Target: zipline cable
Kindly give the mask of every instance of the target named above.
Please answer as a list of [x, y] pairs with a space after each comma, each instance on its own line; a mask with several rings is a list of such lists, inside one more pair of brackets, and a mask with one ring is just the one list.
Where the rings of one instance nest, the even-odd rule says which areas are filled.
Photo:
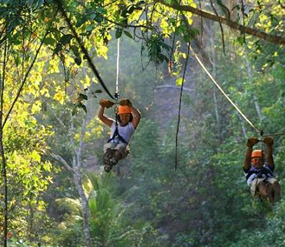
[[63, 7], [61, 0], [54, 0], [56, 1], [63, 16], [74, 36], [81, 49], [85, 56], [93, 72], [97, 78], [99, 82], [107, 94], [113, 99], [115, 99], [111, 93], [109, 91], [99, 74], [89, 55], [87, 50], [80, 39], [78, 35], [66, 13]]
[[120, 38], [118, 38], [117, 43], [117, 60], [116, 64], [117, 68], [116, 76], [116, 80], [115, 95], [116, 100], [119, 96], [119, 70], [120, 62], [119, 64], [120, 58]]
[[242, 112], [238, 107], [228, 96], [220, 86], [218, 83], [212, 76], [202, 62], [194, 51], [190, 45], [190, 48], [194, 56], [200, 65], [209, 77], [226, 98], [239, 113], [249, 124], [259, 135], [262, 135], [262, 129], [261, 131], [257, 129], [254, 125]]
[[[115, 103], [117, 104], [118, 103], [119, 95], [119, 68], [120, 52], [120, 38], [118, 38], [117, 43], [117, 56], [116, 67], [117, 65], [116, 75], [115, 92], [114, 96], [116, 101]], [[116, 129], [118, 132], [118, 119], [119, 121], [118, 112], [118, 107], [117, 105], [114, 109], [115, 117], [115, 123]]]

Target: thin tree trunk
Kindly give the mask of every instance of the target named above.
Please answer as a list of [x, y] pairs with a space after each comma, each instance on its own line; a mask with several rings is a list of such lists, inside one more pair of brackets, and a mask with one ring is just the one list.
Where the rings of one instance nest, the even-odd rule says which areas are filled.
[[83, 219], [84, 229], [84, 233], [86, 244], [87, 247], [91, 247], [91, 240], [89, 222], [89, 215], [88, 200], [84, 193], [82, 179], [83, 174], [82, 171], [82, 153], [83, 141], [85, 136], [86, 128], [87, 115], [86, 113], [82, 123], [80, 137], [79, 145], [77, 150], [74, 155], [73, 162], [74, 167], [73, 167], [75, 172], [73, 178], [74, 176], [74, 181], [76, 185], [79, 195], [81, 199], [82, 207]]
[[[212, 63], [212, 72], [214, 79], [216, 76], [216, 60], [214, 44], [214, 39], [212, 29], [207, 33], [209, 33], [210, 51], [210, 55]], [[215, 112], [217, 126], [218, 132], [219, 137], [221, 138], [221, 124], [219, 111], [217, 98], [216, 93], [216, 86], [213, 90], [213, 96]]]
[[[92, 246], [91, 242], [91, 238], [89, 222], [89, 216], [88, 199], [84, 192], [82, 180], [83, 175], [82, 168], [82, 154], [83, 142], [86, 130], [87, 114], [86, 114], [82, 122], [80, 136], [79, 145], [76, 151], [74, 140], [73, 140], [72, 136], [70, 140], [72, 148], [74, 148], [72, 160], [72, 166], [69, 165], [64, 158], [59, 155], [53, 153], [49, 153], [53, 158], [61, 163], [67, 170], [71, 172], [73, 177], [73, 181], [75, 185], [80, 198], [82, 207], [83, 223], [83, 229], [85, 241], [87, 247], [91, 247]], [[71, 116], [70, 128], [70, 132], [74, 134], [74, 118], [75, 117]]]
[[[1, 126], [0, 131], [0, 148], [2, 164], [2, 173], [4, 185], [4, 212], [3, 210], [4, 218], [4, 239], [3, 246], [5, 247], [7, 246], [8, 220], [8, 190], [7, 179], [6, 162], [4, 149], [3, 142], [3, 130]], [[0, 113], [0, 120], [2, 123], [2, 110]], [[2, 98], [1, 101], [2, 103]]]
[[0, 87], [1, 91], [0, 100], [0, 148], [2, 164], [2, 172], [4, 188], [4, 208], [3, 212], [4, 216], [4, 233], [3, 231], [4, 236], [3, 247], [7, 247], [7, 243], [8, 223], [8, 189], [7, 172], [6, 167], [7, 163], [6, 163], [4, 147], [3, 142], [3, 111], [4, 99], [5, 79], [7, 49], [7, 43], [5, 42], [4, 46], [5, 46], [4, 50], [3, 63], [2, 78], [0, 75]]
[[[73, 169], [74, 173], [73, 176], [76, 187], [81, 200], [82, 205], [83, 223], [84, 230], [84, 234], [86, 245], [87, 247], [91, 247], [91, 238], [89, 222], [89, 215], [88, 200], [84, 193], [82, 179], [83, 174], [82, 171], [82, 148], [86, 130], [87, 114], [85, 114], [85, 116], [82, 122], [80, 136], [79, 145], [76, 151], [74, 151], [73, 162]], [[74, 118], [72, 115], [71, 117], [71, 132], [75, 131], [74, 130], [74, 124], [73, 120]], [[71, 139], [72, 146], [75, 147], [75, 145], [73, 139]]]
[[248, 137], [245, 125], [244, 124], [244, 120], [239, 113], [238, 116], [240, 120], [241, 125], [243, 134], [246, 140], [247, 138], [248, 140]]
[[[260, 107], [257, 99], [255, 95], [253, 96], [254, 104], [255, 108], [258, 115], [260, 121], [262, 121], [264, 118], [264, 116], [262, 115]], [[249, 61], [247, 58], [247, 51], [245, 51], [246, 56], [245, 57], [246, 64], [247, 68], [248, 77], [251, 78], [253, 77], [253, 74], [250, 62]]]

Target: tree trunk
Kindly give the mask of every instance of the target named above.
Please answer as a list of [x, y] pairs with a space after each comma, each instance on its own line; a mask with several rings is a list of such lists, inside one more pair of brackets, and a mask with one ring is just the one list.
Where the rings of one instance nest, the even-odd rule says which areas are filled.
[[[83, 175], [82, 170], [82, 150], [83, 142], [86, 130], [87, 113], [82, 121], [79, 145], [77, 149], [74, 153], [73, 160], [73, 179], [80, 197], [82, 205], [83, 222], [84, 230], [84, 234], [86, 245], [87, 247], [91, 247], [91, 237], [89, 223], [89, 215], [88, 200], [84, 193], [82, 179]], [[73, 132], [74, 129], [73, 116], [71, 116], [72, 120], [71, 121], [71, 131]], [[72, 146], [75, 147], [74, 142], [72, 139]]]
[[[6, 247], [7, 247], [7, 242], [8, 224], [8, 190], [6, 166], [6, 162], [4, 150], [3, 141], [3, 132], [2, 125], [1, 123], [0, 134], [0, 148], [1, 156], [2, 172], [4, 187], [4, 208], [3, 212], [4, 218], [4, 233], [3, 231], [4, 237], [3, 246]], [[0, 120], [2, 124], [2, 110], [0, 113]]]
[[5, 83], [4, 85], [5, 80], [5, 76], [7, 53], [7, 44], [5, 43], [4, 53], [3, 58], [3, 63], [2, 76], [0, 76], [0, 92], [1, 90], [0, 97], [0, 147], [2, 171], [4, 190], [4, 208], [3, 212], [4, 218], [4, 229], [3, 233], [4, 235], [3, 242], [3, 246], [6, 247], [7, 245], [8, 222], [8, 189], [7, 172], [6, 167], [7, 163], [6, 163], [4, 147], [3, 142], [3, 130], [4, 126], [3, 121], [3, 115], [4, 95]]
[[[83, 229], [85, 241], [87, 247], [92, 247], [91, 241], [91, 237], [89, 223], [89, 216], [88, 199], [84, 192], [82, 180], [83, 176], [82, 167], [82, 152], [83, 142], [86, 130], [87, 114], [86, 114], [82, 122], [80, 136], [79, 145], [76, 151], [74, 140], [72, 135], [70, 141], [71, 145], [74, 149], [73, 153], [72, 166], [69, 165], [64, 158], [59, 155], [52, 153], [49, 154], [56, 160], [63, 164], [66, 169], [71, 172], [73, 177], [73, 181], [75, 185], [80, 198], [82, 207], [83, 225]], [[74, 118], [75, 117], [71, 116], [70, 128], [70, 132], [74, 134]]]
[[[255, 95], [254, 94], [253, 98], [256, 111], [258, 115], [260, 121], [261, 121], [265, 118], [264, 117], [261, 112], [261, 110], [259, 104]], [[247, 58], [247, 51], [245, 51], [246, 56], [245, 57], [246, 64], [247, 68], [248, 77], [251, 78], [253, 78], [253, 74], [250, 62]]]
[[[210, 27], [208, 32], [209, 36], [210, 50], [210, 54], [209, 58], [211, 62], [212, 60], [212, 74], [215, 79], [216, 77], [216, 59], [215, 52], [214, 37], [213, 32], [211, 27]], [[217, 126], [219, 138], [221, 138], [221, 124], [219, 110], [216, 93], [216, 87], [214, 87], [213, 90], [213, 98], [214, 102], [215, 114]]]

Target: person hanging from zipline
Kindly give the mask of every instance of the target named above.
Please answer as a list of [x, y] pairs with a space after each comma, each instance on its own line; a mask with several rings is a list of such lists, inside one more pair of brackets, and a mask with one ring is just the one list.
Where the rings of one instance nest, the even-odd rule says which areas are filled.
[[106, 125], [111, 128], [111, 135], [109, 140], [104, 146], [104, 154], [103, 158], [104, 166], [104, 170], [109, 173], [114, 165], [115, 166], [118, 162], [120, 160], [126, 157], [129, 153], [129, 147], [128, 145], [130, 140], [140, 121], [141, 115], [138, 109], [136, 109], [128, 99], [123, 99], [119, 101], [119, 105], [117, 109], [116, 120], [115, 120], [104, 115], [105, 108], [110, 108], [115, 104], [107, 99], [103, 99], [99, 102], [100, 108], [98, 114], [98, 118]]
[[265, 137], [262, 141], [267, 145], [266, 151], [267, 155], [266, 160], [263, 150], [253, 150], [253, 146], [259, 142], [258, 138], [252, 137], [247, 140], [247, 149], [244, 162], [243, 169], [247, 184], [250, 188], [251, 194], [253, 196], [258, 196], [261, 198], [268, 199], [272, 204], [280, 200], [280, 194], [281, 190], [278, 182], [273, 176], [274, 168], [275, 168], [272, 151], [273, 153], [273, 139], [270, 137]]

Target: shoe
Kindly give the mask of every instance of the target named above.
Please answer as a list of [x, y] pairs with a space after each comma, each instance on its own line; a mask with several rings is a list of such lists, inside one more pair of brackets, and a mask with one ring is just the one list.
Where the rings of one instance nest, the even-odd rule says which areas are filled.
[[104, 171], [108, 173], [111, 171], [112, 167], [111, 165], [107, 164], [104, 166]]
[[112, 168], [116, 163], [115, 161], [114, 163], [115, 157], [114, 159], [115, 151], [116, 150], [108, 148], [110, 149], [105, 150], [107, 151], [106, 152], [103, 157], [104, 168], [105, 172], [110, 172]]
[[108, 148], [103, 156], [103, 162], [104, 164], [108, 164], [110, 160], [111, 159], [113, 158], [115, 150]]

